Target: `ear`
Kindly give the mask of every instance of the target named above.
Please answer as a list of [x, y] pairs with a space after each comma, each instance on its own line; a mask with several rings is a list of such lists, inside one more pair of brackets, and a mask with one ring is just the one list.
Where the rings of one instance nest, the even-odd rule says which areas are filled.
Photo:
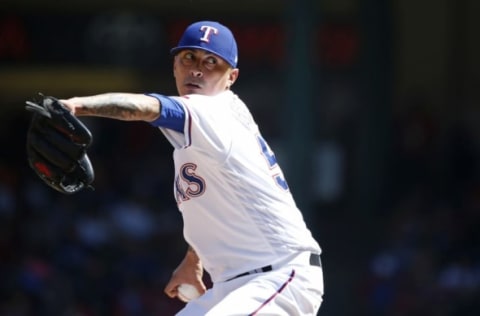
[[237, 68], [235, 68], [230, 71], [228, 81], [228, 87], [232, 86], [237, 79], [239, 75], [239, 69]]

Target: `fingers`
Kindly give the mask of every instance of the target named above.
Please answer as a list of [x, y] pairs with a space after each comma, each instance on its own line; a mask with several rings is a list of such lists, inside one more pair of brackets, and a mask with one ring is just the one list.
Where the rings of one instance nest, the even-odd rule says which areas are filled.
[[170, 281], [166, 286], [164, 289], [165, 294], [170, 298], [174, 298], [178, 296], [178, 288], [181, 283], [185, 283], [194, 285], [196, 289], [197, 289], [199, 293], [203, 294], [205, 293], [207, 289], [205, 285], [202, 281], [198, 282], [177, 282], [173, 281], [175, 280], [170, 280]]
[[75, 115], [75, 107], [73, 103], [69, 101], [64, 99], [60, 99], [59, 101], [74, 115]]
[[173, 298], [177, 297], [178, 293], [178, 286], [166, 286], [164, 290], [165, 293], [168, 297]]
[[195, 285], [198, 291], [203, 295], [206, 291], [207, 289], [204, 283], [202, 282], [201, 281], [199, 285]]
[[178, 294], [178, 286], [183, 282], [184, 282], [183, 278], [178, 275], [179, 274], [173, 273], [169, 281], [166, 285], [164, 289], [165, 294], [171, 298], [175, 298]]

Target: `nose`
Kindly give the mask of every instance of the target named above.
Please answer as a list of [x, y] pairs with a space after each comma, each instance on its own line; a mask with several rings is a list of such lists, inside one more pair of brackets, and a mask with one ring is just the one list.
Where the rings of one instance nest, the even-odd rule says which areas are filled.
[[202, 77], [203, 75], [202, 71], [194, 69], [191, 70], [191, 75], [194, 77]]

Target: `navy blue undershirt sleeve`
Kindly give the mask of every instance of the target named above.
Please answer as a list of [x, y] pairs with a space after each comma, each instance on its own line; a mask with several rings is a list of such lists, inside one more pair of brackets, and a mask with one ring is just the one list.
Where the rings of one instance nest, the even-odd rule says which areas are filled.
[[183, 134], [184, 132], [185, 112], [183, 107], [178, 101], [174, 99], [160, 94], [152, 93], [148, 93], [147, 95], [157, 98], [161, 104], [161, 114], [158, 119], [149, 123], [156, 127], [168, 128]]

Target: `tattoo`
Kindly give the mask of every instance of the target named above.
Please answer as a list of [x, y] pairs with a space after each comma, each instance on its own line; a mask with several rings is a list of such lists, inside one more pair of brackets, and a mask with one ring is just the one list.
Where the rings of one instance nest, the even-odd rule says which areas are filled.
[[82, 105], [77, 108], [78, 115], [87, 115], [98, 116], [122, 120], [152, 120], [159, 116], [159, 103], [153, 98], [139, 94], [117, 93], [108, 93], [87, 97], [73, 98], [74, 102], [78, 102]]

